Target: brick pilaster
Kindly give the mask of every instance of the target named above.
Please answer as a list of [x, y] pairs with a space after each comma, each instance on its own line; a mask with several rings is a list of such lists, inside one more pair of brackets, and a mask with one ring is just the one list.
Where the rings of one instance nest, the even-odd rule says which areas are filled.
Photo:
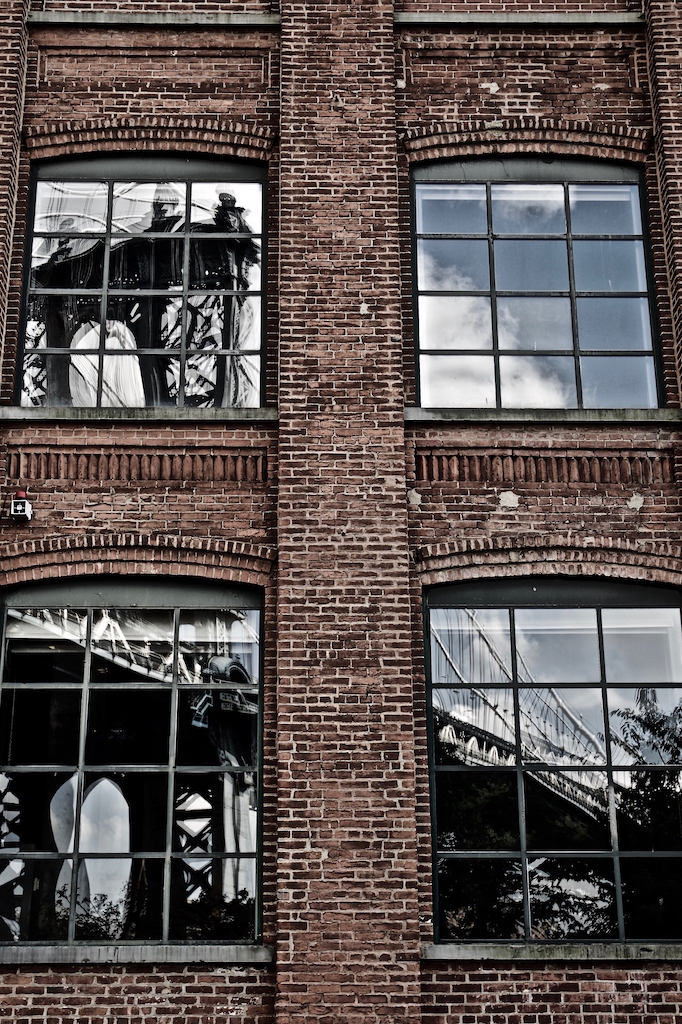
[[406, 1022], [419, 1016], [413, 756], [402, 409], [392, 33], [392, 8], [387, 2], [288, 2], [282, 12], [282, 133], [280, 294], [281, 310], [279, 532], [278, 699], [279, 827], [278, 1021]]

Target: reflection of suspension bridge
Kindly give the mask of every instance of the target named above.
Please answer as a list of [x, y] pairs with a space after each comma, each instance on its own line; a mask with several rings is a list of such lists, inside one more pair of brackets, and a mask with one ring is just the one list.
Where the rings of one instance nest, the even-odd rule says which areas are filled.
[[[173, 647], [171, 636], [166, 632], [155, 637], [151, 623], [128, 612], [122, 621], [103, 608], [93, 618], [90, 647], [93, 656], [150, 680], [171, 682], [173, 670]], [[216, 620], [216, 637], [208, 651], [194, 650], [194, 644], [180, 640], [178, 656], [178, 671], [181, 681], [199, 684], [211, 678], [243, 682], [252, 690], [253, 684], [246, 672], [242, 672], [243, 679], [235, 680], [223, 669], [231, 663], [229, 656], [230, 637], [226, 624], [219, 616]], [[52, 639], [69, 642], [85, 650], [87, 643], [87, 620], [85, 614], [69, 609], [8, 609], [8, 617], [29, 627], [25, 636], [19, 635], [20, 640]], [[248, 641], [256, 643], [259, 638], [246, 619], [232, 612], [238, 619]]]
[[[515, 713], [512, 688], [513, 676], [511, 664], [473, 610], [458, 609], [457, 614], [465, 617], [462, 629], [431, 627], [435, 664], [443, 668], [434, 672], [434, 679], [448, 678], [461, 684], [462, 689], [438, 689], [434, 682], [433, 709], [437, 739], [448, 746], [461, 763], [484, 766], [515, 765], [517, 756]], [[593, 814], [604, 807], [604, 769], [606, 758], [603, 738], [591, 730], [553, 686], [538, 686], [522, 656], [517, 650], [519, 744], [522, 761], [573, 769], [572, 771], [544, 771], [537, 779], [564, 799]], [[485, 687], [470, 679], [485, 681]]]

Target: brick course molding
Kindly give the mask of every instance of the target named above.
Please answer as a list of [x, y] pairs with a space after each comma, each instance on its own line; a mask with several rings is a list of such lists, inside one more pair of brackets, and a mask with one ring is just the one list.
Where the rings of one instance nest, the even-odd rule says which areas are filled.
[[190, 482], [243, 483], [264, 484], [267, 480], [267, 453], [263, 450], [243, 452], [219, 452], [195, 450], [150, 452], [143, 449], [123, 453], [111, 450], [94, 452], [32, 448], [26, 449], [9, 449], [8, 478], [24, 482], [44, 480], [100, 481], [130, 483], [141, 481], [186, 483]]
[[512, 484], [616, 484], [660, 487], [673, 482], [675, 456], [673, 450], [652, 453], [643, 451], [622, 453], [605, 451], [592, 453], [578, 452], [545, 451], [537, 454], [524, 451], [438, 451], [419, 448], [416, 453], [416, 480], [437, 484], [507, 483]]

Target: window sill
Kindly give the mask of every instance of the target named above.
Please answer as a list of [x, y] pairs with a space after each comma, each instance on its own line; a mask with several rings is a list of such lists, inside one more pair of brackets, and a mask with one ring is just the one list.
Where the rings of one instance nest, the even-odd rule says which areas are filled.
[[656, 960], [682, 960], [682, 943], [647, 943], [591, 942], [566, 944], [511, 942], [483, 943], [463, 943], [423, 944], [422, 949], [422, 961], [520, 960], [529, 961], [566, 960], [586, 960], [590, 961], [607, 960], [629, 961]]
[[503, 423], [579, 423], [583, 424], [590, 423], [608, 424], [621, 423], [644, 423], [669, 424], [682, 423], [682, 409], [674, 408], [643, 409], [464, 409], [406, 407], [404, 411], [406, 423], [457, 423], [470, 422]]
[[278, 421], [278, 410], [272, 407], [246, 408], [242, 409], [224, 408], [214, 408], [204, 409], [152, 407], [136, 408], [44, 407], [31, 408], [4, 406], [0, 408], [0, 421], [21, 422], [54, 421], [138, 422], [142, 421], [169, 422], [257, 422]]
[[271, 946], [242, 944], [187, 945], [157, 944], [128, 944], [95, 945], [43, 945], [37, 944], [0, 946], [0, 964], [18, 965], [27, 964], [86, 964], [183, 963], [260, 964], [268, 964], [274, 961], [274, 950]]

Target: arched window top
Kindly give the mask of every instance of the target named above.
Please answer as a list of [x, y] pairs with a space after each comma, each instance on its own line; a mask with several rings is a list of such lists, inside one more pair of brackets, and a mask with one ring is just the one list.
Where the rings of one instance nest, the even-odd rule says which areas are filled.
[[678, 879], [682, 864], [682, 828], [678, 809], [682, 784], [682, 628], [680, 592], [675, 589], [607, 581], [531, 579], [469, 583], [430, 590], [426, 609], [434, 834], [438, 941], [516, 940], [537, 941], [678, 941], [682, 936]]
[[141, 582], [106, 578], [14, 588], [3, 592], [0, 667], [0, 946], [35, 943], [253, 943], [260, 931], [258, 891], [262, 601], [257, 589], [154, 579]]
[[427, 408], [652, 408], [658, 404], [651, 277], [639, 172], [630, 165], [575, 160], [512, 157], [430, 163], [413, 171], [416, 302], [420, 404]]
[[32, 185], [22, 364], [19, 368], [19, 402], [24, 407], [252, 407], [261, 405], [264, 188], [265, 170], [261, 164], [170, 156], [112, 156], [42, 162], [36, 167]]

